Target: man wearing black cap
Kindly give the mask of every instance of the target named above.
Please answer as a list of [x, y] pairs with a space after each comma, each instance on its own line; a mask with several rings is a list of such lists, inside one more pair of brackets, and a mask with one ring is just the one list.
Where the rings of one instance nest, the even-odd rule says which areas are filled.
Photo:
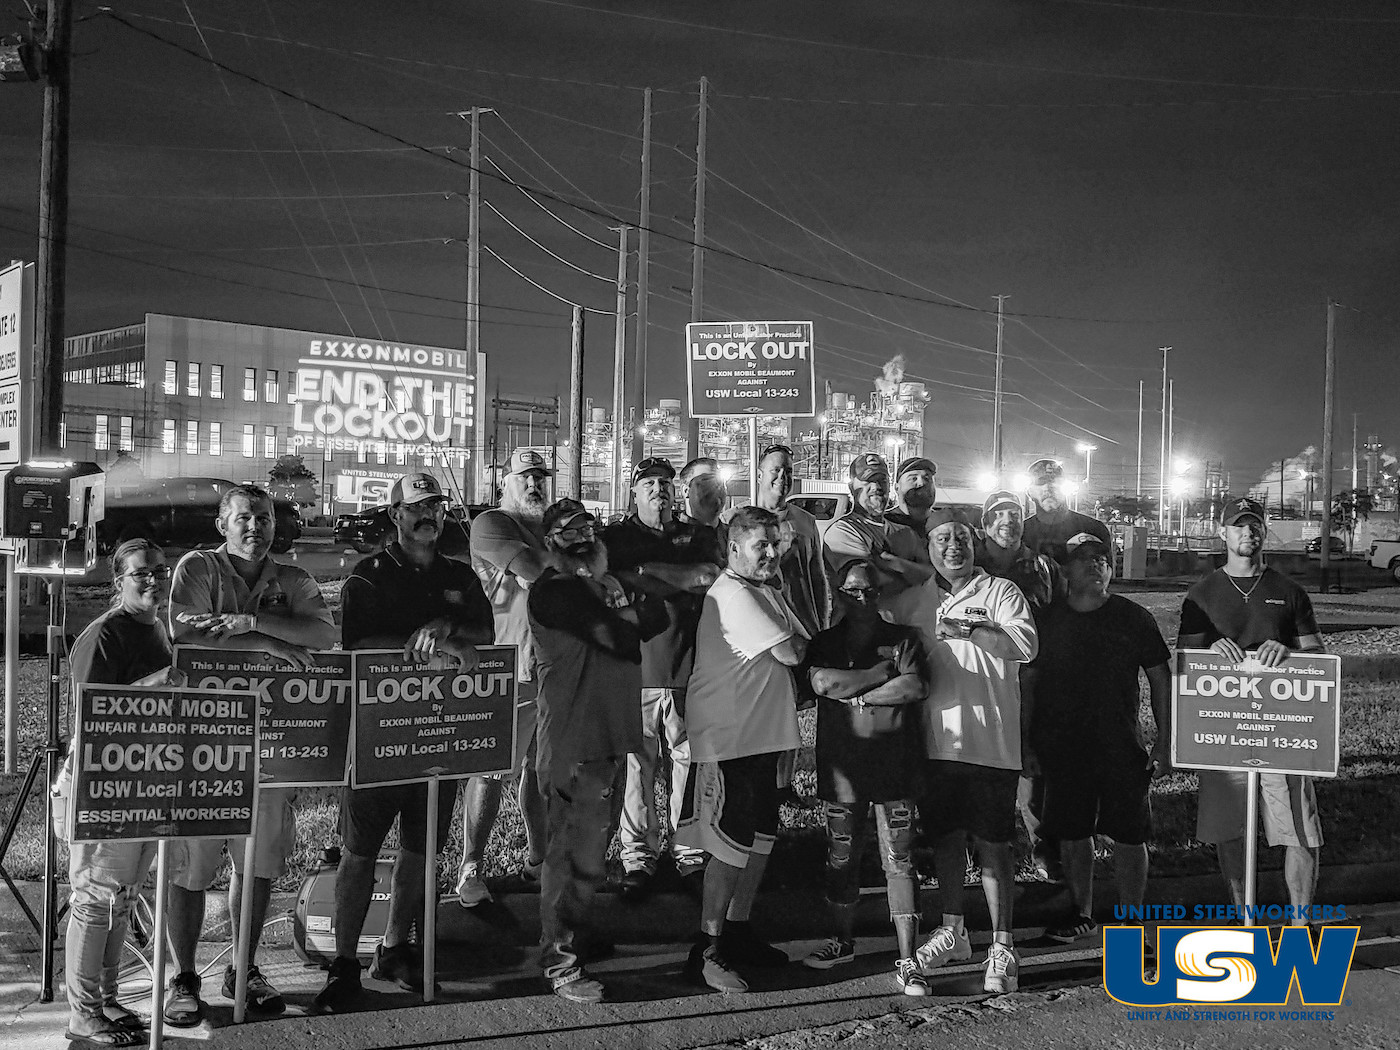
[[[674, 469], [665, 458], [653, 457], [641, 460], [633, 470], [634, 512], [622, 521], [609, 526], [602, 534], [612, 572], [630, 588], [662, 599], [670, 621], [666, 629], [642, 644], [642, 747], [627, 756], [626, 785], [618, 830], [624, 872], [622, 893], [624, 900], [639, 900], [647, 895], [657, 866], [664, 823], [673, 828], [679, 818], [690, 761], [685, 725], [685, 690], [693, 662], [696, 629], [705, 592], [718, 575], [723, 560], [715, 530], [707, 525], [672, 520]], [[673, 842], [670, 849], [678, 874], [698, 881], [704, 865], [703, 852]], [[657, 812], [655, 782], [664, 740], [669, 757], [670, 777], [667, 813]]]
[[[1147, 841], [1151, 837], [1150, 780], [1169, 771], [1170, 653], [1153, 616], [1135, 602], [1108, 592], [1113, 573], [1113, 552], [1096, 536], [1084, 532], [1069, 539], [1063, 568], [1067, 593], [1038, 613], [1039, 653], [1021, 676], [1023, 712], [1030, 710], [1030, 749], [1021, 756], [1027, 773], [1039, 769], [1044, 778], [1043, 832], [1057, 841], [1075, 909], [1045, 931], [1051, 939], [1066, 943], [1098, 933], [1091, 908], [1095, 834], [1112, 838], [1119, 904], [1141, 906], [1147, 878]], [[1146, 674], [1158, 733], [1150, 755], [1139, 729], [1139, 670]]]
[[[1323, 652], [1322, 640], [1309, 597], [1301, 586], [1262, 563], [1266, 528], [1264, 507], [1254, 499], [1242, 498], [1227, 502], [1222, 512], [1220, 534], [1226, 546], [1226, 564], [1190, 587], [1183, 605], [1177, 649], [1209, 649], [1237, 663], [1250, 656], [1266, 667], [1277, 667], [1294, 651]], [[1322, 832], [1312, 777], [1260, 773], [1261, 817], [1268, 845], [1285, 847], [1284, 872], [1295, 924], [1304, 925], [1315, 892]], [[1197, 839], [1215, 844], [1233, 904], [1244, 905], [1244, 842], [1247, 780], [1244, 773], [1199, 771]]]
[[852, 502], [852, 510], [831, 524], [824, 537], [828, 567], [832, 572], [852, 559], [873, 559], [884, 576], [881, 589], [890, 596], [908, 587], [921, 584], [932, 576], [922, 538], [912, 529], [889, 519], [890, 474], [885, 460], [875, 453], [863, 453], [851, 462], [849, 470], [849, 486]]
[[1028, 470], [1030, 481], [1027, 494], [1036, 511], [1025, 520], [1022, 542], [1036, 554], [1043, 554], [1058, 562], [1065, 556], [1068, 539], [1080, 533], [1087, 533], [1099, 537], [1109, 549], [1113, 550], [1113, 542], [1107, 526], [1096, 518], [1071, 510], [1062, 490], [1063, 467], [1054, 459], [1039, 459]]
[[935, 503], [937, 492], [935, 481], [937, 467], [930, 459], [919, 456], [902, 459], [895, 472], [895, 509], [887, 512], [887, 519], [912, 528], [920, 537], [925, 533], [924, 524], [928, 513]]
[[612, 792], [620, 761], [643, 747], [640, 713], [642, 641], [666, 624], [661, 604], [630, 590], [608, 572], [607, 550], [596, 536], [596, 520], [580, 502], [565, 498], [548, 507], [542, 523], [553, 564], [531, 586], [527, 606], [540, 672], [537, 769], [546, 792], [548, 820], [547, 844], [541, 880], [541, 965], [554, 993], [573, 1002], [596, 1003], [605, 998], [603, 986], [585, 971], [577, 932], [604, 877]]

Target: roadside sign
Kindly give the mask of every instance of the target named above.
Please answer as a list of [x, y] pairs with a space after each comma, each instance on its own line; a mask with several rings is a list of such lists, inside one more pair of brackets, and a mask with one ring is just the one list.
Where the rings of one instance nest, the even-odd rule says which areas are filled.
[[0, 271], [0, 468], [16, 465], [28, 459], [32, 427], [29, 383], [33, 349], [34, 265], [17, 262]]
[[251, 833], [258, 773], [258, 712], [252, 693], [228, 691], [215, 695], [194, 690], [84, 684], [78, 692], [69, 825], [73, 842], [246, 836]]
[[740, 321], [736, 322], [694, 322], [686, 325], [686, 353], [690, 416], [699, 417], [756, 415], [811, 416], [816, 414], [813, 326], [812, 321]]
[[312, 653], [313, 667], [299, 672], [260, 654], [177, 645], [174, 665], [188, 676], [189, 687], [203, 691], [248, 690], [258, 697], [260, 706], [260, 781], [264, 786], [285, 787], [339, 786], [347, 782], [347, 766], [353, 690], [351, 653], [339, 651]]
[[1331, 655], [1292, 653], [1280, 666], [1265, 668], [1252, 658], [1239, 665], [1209, 650], [1182, 650], [1176, 654], [1171, 725], [1173, 765], [1183, 768], [1301, 774], [1320, 777], [1337, 776], [1339, 758], [1341, 659]]
[[354, 787], [424, 782], [436, 777], [451, 778], [512, 772], [513, 765], [518, 652], [514, 646], [480, 646], [478, 667], [466, 673], [404, 660], [402, 651], [354, 651], [354, 757], [351, 778]]

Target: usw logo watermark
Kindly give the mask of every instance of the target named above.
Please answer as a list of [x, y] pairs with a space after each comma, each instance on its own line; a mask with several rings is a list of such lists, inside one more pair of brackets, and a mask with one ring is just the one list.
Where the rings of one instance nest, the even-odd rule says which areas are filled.
[[1104, 988], [1112, 999], [1130, 1006], [1153, 1007], [1235, 1003], [1241, 1006], [1285, 1006], [1294, 988], [1303, 1005], [1341, 1005], [1359, 934], [1359, 927], [1322, 927], [1314, 944], [1306, 926], [1283, 927], [1276, 948], [1271, 944], [1268, 927], [1158, 927], [1156, 979], [1147, 980], [1142, 926], [1104, 926]]

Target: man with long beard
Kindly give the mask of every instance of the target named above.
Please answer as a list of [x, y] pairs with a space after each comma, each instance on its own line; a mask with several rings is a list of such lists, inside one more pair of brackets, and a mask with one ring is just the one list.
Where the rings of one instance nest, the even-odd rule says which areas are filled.
[[[514, 761], [518, 772], [518, 802], [526, 832], [527, 858], [520, 877], [527, 882], [537, 882], [543, 857], [545, 820], [544, 803], [534, 771], [537, 681], [526, 605], [530, 587], [548, 565], [542, 523], [547, 503], [548, 479], [552, 473], [541, 454], [523, 446], [511, 455], [500, 508], [485, 511], [472, 520], [470, 542], [471, 564], [492, 604], [497, 644], [515, 645], [518, 651], [519, 687], [516, 712], [518, 751]], [[499, 809], [503, 789], [501, 777], [478, 777], [467, 780], [463, 790], [463, 857], [456, 889], [460, 905], [468, 909], [492, 898], [480, 875], [481, 861]]]
[[564, 498], [548, 508], [541, 523], [553, 564], [534, 581], [526, 605], [538, 656], [539, 689], [537, 772], [547, 794], [547, 840], [541, 880], [541, 965], [555, 995], [582, 1004], [602, 1002], [605, 988], [584, 969], [578, 930], [604, 877], [613, 786], [621, 759], [641, 749], [642, 642], [667, 624], [663, 603], [627, 589], [608, 572], [607, 551], [596, 535], [596, 519], [577, 501]]

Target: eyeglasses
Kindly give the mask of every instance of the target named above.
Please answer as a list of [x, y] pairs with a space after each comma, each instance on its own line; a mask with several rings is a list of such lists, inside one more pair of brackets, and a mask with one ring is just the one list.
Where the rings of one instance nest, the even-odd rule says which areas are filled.
[[142, 584], [148, 583], [153, 580], [166, 580], [171, 577], [172, 571], [168, 565], [162, 565], [151, 569], [138, 569], [119, 574], [118, 578], [129, 577]]
[[574, 526], [556, 530], [551, 535], [558, 537], [563, 543], [573, 543], [583, 538], [592, 538], [596, 533], [596, 526], [592, 522], [578, 526]]
[[841, 593], [851, 597], [862, 597], [877, 594], [880, 588], [874, 586], [856, 587], [844, 586], [838, 589]]

